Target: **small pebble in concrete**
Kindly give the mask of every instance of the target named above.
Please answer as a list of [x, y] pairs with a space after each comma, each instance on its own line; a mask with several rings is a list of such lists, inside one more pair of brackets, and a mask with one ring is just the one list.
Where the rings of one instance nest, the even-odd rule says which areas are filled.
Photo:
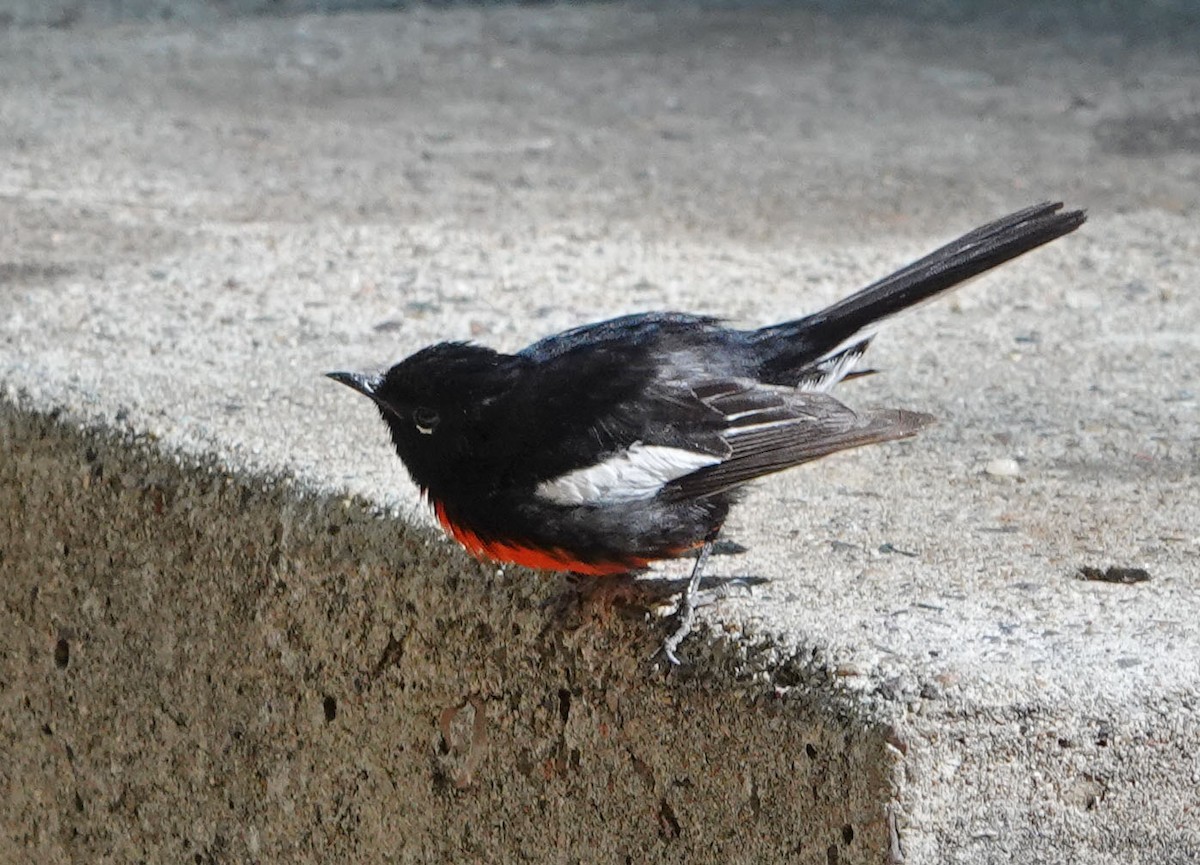
[[1011, 458], [997, 458], [990, 461], [985, 465], [984, 470], [985, 474], [993, 477], [1012, 478], [1017, 478], [1020, 474], [1020, 467], [1016, 460]]

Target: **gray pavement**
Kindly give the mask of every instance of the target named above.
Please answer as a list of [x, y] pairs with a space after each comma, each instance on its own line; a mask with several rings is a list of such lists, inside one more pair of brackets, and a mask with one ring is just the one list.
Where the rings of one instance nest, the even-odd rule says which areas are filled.
[[[128, 802], [154, 789], [200, 861], [320, 861], [341, 854], [376, 862], [520, 854], [538, 860], [1189, 862], [1200, 858], [1200, 58], [1151, 39], [1127, 43], [1109, 33], [1025, 34], [782, 9], [475, 8], [168, 24], [0, 30], [0, 390], [8, 445], [2, 731], [19, 772], [0, 768], [0, 790], [26, 789], [0, 836], [0, 859], [67, 862], [85, 852], [170, 862], [181, 841]], [[934, 413], [941, 422], [913, 440], [847, 454], [758, 484], [726, 534], [750, 552], [718, 561], [717, 572], [770, 580], [705, 612], [706, 631], [683, 646], [689, 669], [665, 678], [645, 654], [665, 626], [653, 618], [604, 620], [553, 641], [553, 665], [516, 660], [533, 643], [498, 631], [505, 601], [520, 606], [520, 621], [555, 626], [543, 605], [561, 581], [476, 567], [438, 537], [369, 405], [321, 376], [328, 369], [381, 367], [436, 339], [475, 339], [505, 349], [600, 316], [665, 307], [718, 314], [748, 325], [812, 310], [974, 226], [1035, 200], [1061, 199], [1090, 211], [1082, 231], [891, 324], [872, 347], [871, 363], [885, 374], [845, 386], [852, 406], [896, 406]], [[278, 562], [262, 561], [263, 577], [304, 593], [309, 569], [344, 568], [351, 583], [337, 597], [361, 612], [361, 634], [278, 648], [291, 627], [322, 634], [314, 600], [284, 606], [268, 629], [258, 617], [237, 632], [253, 647], [213, 646], [212, 668], [271, 683], [281, 664], [319, 665], [351, 693], [341, 739], [304, 743], [305, 735], [282, 721], [273, 734], [294, 736], [314, 788], [349, 768], [329, 755], [352, 751], [372, 777], [411, 770], [421, 794], [398, 786], [346, 793], [366, 810], [323, 835], [315, 829], [338, 805], [286, 806], [277, 766], [213, 753], [195, 788], [163, 793], [164, 761], [140, 762], [128, 785], [81, 780], [112, 765], [75, 757], [73, 770], [54, 763], [43, 725], [82, 734], [105, 705], [153, 706], [157, 679], [187, 671], [191, 637], [178, 622], [194, 607], [219, 635], [239, 560], [213, 559], [201, 576], [206, 520], [277, 532], [290, 573]], [[136, 490], [177, 490], [173, 528], [157, 548], [120, 493], [72, 492], [97, 447]], [[423, 694], [354, 686], [354, 651], [381, 660], [397, 633], [428, 634]], [[548, 693], [550, 719], [562, 709], [563, 753], [535, 758], [519, 723], [504, 726], [517, 692]], [[85, 593], [64, 563], [70, 525], [88, 525], [115, 572]], [[129, 689], [87, 688], [87, 667], [55, 665], [54, 649], [109, 646]], [[154, 635], [149, 655], [124, 656], [103, 598], [121, 598]], [[503, 730], [450, 770], [457, 714], [483, 713]], [[254, 835], [248, 817], [218, 817], [221, 772], [252, 789], [262, 782]], [[289, 540], [347, 516], [363, 546]], [[1149, 580], [1125, 585], [1078, 578], [1081, 568], [1143, 568]], [[831, 767], [797, 769], [782, 743], [807, 742]], [[222, 715], [221, 698], [176, 693], [194, 718]], [[611, 722], [642, 749], [631, 757], [604, 755]], [[137, 600], [186, 574], [200, 582], [148, 606]], [[421, 817], [387, 816], [397, 792], [424, 803]], [[242, 485], [250, 505], [211, 492], [206, 476]], [[115, 563], [123, 545], [143, 550], [153, 574]], [[128, 825], [127, 846], [97, 842], [99, 824]], [[237, 709], [262, 721], [273, 688]], [[320, 695], [295, 717], [332, 720]], [[68, 689], [36, 714], [37, 694]]]

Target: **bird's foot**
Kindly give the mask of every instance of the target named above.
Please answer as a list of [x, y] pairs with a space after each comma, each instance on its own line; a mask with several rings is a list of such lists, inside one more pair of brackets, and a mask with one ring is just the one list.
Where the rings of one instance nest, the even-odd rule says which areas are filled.
[[677, 629], [664, 640], [661, 649], [664, 656], [672, 666], [679, 666], [681, 662], [676, 651], [684, 639], [692, 633], [697, 610], [723, 600], [743, 591], [751, 595], [753, 585], [761, 580], [757, 578], [747, 579], [735, 578], [720, 581], [713, 588], [701, 590], [690, 582], [681, 595], [677, 611], [678, 623]]

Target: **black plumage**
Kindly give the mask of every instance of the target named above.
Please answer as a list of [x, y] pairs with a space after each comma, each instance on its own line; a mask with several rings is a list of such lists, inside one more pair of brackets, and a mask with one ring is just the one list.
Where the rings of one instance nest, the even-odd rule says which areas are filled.
[[731, 329], [715, 318], [671, 312], [632, 315], [575, 328], [539, 341], [512, 355], [464, 343], [441, 343], [418, 352], [377, 377], [348, 372], [329, 374], [373, 399], [389, 427], [396, 450], [448, 530], [475, 553], [533, 566], [598, 574], [635, 570], [656, 559], [679, 555], [715, 537], [745, 482], [845, 449], [911, 436], [931, 419], [926, 415], [900, 410], [857, 413], [827, 393], [832, 386], [852, 375], [878, 321], [1077, 228], [1086, 219], [1081, 211], [1062, 212], [1060, 204], [1042, 204], [983, 226], [816, 314], [756, 330]]

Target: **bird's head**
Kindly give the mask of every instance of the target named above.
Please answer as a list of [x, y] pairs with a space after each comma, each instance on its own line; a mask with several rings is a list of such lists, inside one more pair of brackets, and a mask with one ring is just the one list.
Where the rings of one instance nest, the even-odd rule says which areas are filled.
[[370, 398], [389, 427], [395, 448], [416, 483], [423, 489], [436, 489], [455, 482], [454, 473], [462, 468], [464, 456], [468, 456], [474, 438], [471, 431], [480, 414], [506, 380], [505, 363], [511, 357], [481, 346], [446, 342], [425, 348], [393, 366], [384, 373], [375, 375], [353, 372], [330, 372], [327, 376]]

